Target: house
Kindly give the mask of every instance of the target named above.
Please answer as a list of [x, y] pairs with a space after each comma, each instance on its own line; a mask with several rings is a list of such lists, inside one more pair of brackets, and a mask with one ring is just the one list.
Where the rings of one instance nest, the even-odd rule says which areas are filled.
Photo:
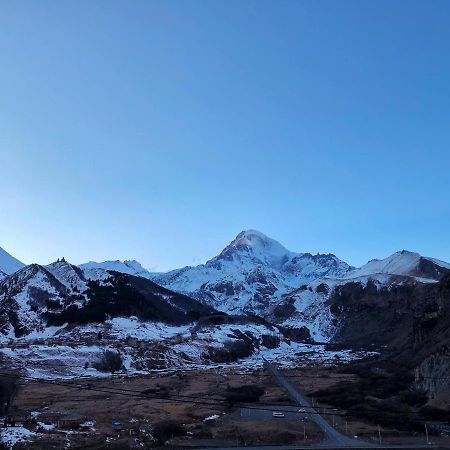
[[30, 424], [32, 417], [31, 418], [31, 413], [23, 410], [15, 409], [10, 409], [7, 414], [5, 420], [6, 427], [7, 426], [25, 426], [29, 424]]
[[77, 428], [86, 420], [81, 416], [74, 413], [50, 412], [46, 412], [39, 415], [38, 419], [40, 423], [41, 422], [48, 424], [55, 424], [59, 428]]

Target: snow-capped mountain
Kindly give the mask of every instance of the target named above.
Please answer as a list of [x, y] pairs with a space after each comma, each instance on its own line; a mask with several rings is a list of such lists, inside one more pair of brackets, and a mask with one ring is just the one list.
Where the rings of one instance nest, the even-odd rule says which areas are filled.
[[332, 254], [326, 254], [295, 253], [288, 250], [276, 241], [255, 230], [247, 230], [240, 233], [221, 253], [204, 264], [193, 267], [188, 267], [161, 274], [151, 274], [150, 277], [156, 282], [173, 290], [189, 294], [218, 309], [227, 312], [261, 313], [268, 306], [279, 300], [282, 296], [303, 284], [322, 276], [343, 276], [352, 268]]
[[143, 267], [138, 261], [134, 260], [127, 260], [123, 261], [117, 260], [112, 261], [98, 262], [93, 261], [83, 264], [79, 266], [82, 270], [97, 269], [107, 270], [111, 271], [115, 271], [132, 275], [145, 277], [150, 278], [151, 274], [148, 270]]
[[352, 298], [357, 297], [367, 290], [375, 296], [382, 297], [386, 292], [395, 291], [398, 286], [405, 288], [425, 283], [427, 284], [439, 282], [446, 274], [450, 273], [450, 264], [433, 258], [424, 257], [417, 253], [402, 250], [384, 259], [375, 259], [370, 261], [362, 267], [350, 270], [343, 277], [319, 277], [306, 285], [294, 290], [286, 295], [276, 304], [268, 308], [263, 314], [271, 320], [287, 326], [306, 326], [314, 339], [321, 341], [327, 341], [333, 338], [340, 330], [342, 320], [337, 320], [330, 303], [336, 298], [341, 298], [343, 292]]
[[109, 318], [134, 316], [143, 321], [154, 320], [177, 324], [191, 322], [200, 316], [214, 313], [214, 309], [201, 304], [197, 301], [188, 297], [171, 291], [144, 278], [122, 273], [93, 268], [81, 269], [63, 260], [45, 266], [34, 264], [24, 267], [0, 281], [0, 339], [6, 337], [11, 338], [23, 336], [33, 332], [43, 332], [48, 325], [61, 326], [65, 324], [101, 323]]
[[351, 271], [345, 276], [349, 279], [366, 276], [371, 276], [377, 274], [401, 275], [427, 279], [437, 281], [447, 272], [450, 270], [450, 264], [433, 258], [421, 256], [420, 254], [405, 250], [401, 250], [384, 259], [373, 259], [363, 266], [357, 269]]
[[22, 268], [24, 264], [5, 251], [4, 249], [0, 247], [0, 280]]

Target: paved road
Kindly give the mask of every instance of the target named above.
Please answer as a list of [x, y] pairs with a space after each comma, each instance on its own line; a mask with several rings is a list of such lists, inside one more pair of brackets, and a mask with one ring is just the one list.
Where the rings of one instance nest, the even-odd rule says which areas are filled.
[[337, 431], [314, 409], [305, 397], [298, 392], [296, 388], [283, 377], [276, 367], [264, 359], [264, 366], [280, 386], [284, 388], [290, 397], [309, 412], [308, 417], [311, 421], [316, 423], [322, 430], [326, 437], [324, 441], [321, 445], [328, 447], [339, 447], [337, 448], [354, 447], [363, 448], [374, 447], [374, 445], [363, 441], [350, 438]]
[[[299, 413], [299, 406], [277, 405], [267, 405], [259, 404], [255, 407], [243, 407], [237, 410], [234, 415], [244, 421], [278, 421], [289, 420], [298, 421], [307, 416], [307, 413]], [[283, 413], [284, 417], [278, 418], [273, 416], [274, 411]]]

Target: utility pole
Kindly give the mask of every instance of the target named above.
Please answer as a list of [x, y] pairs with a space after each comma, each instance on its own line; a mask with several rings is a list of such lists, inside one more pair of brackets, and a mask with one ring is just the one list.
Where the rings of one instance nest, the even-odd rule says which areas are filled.
[[346, 419], [345, 424], [345, 433], [348, 434], [348, 423]]
[[430, 444], [429, 439], [428, 431], [427, 426], [427, 425], [425, 422], [425, 426], [426, 438], [427, 444]]
[[380, 425], [378, 425], [379, 442], [380, 446], [381, 444], [381, 440], [382, 442], [381, 437], [381, 432]]
[[333, 413], [332, 420], [333, 427], [335, 427], [335, 416]]
[[304, 433], [304, 441], [306, 441], [306, 426], [304, 422], [303, 425], [304, 431], [303, 429]]

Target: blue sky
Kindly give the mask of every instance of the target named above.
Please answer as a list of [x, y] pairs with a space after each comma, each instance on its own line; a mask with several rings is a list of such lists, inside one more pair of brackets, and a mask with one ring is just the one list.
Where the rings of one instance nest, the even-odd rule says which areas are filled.
[[49, 262], [63, 255], [74, 263], [96, 260], [134, 258], [153, 270], [162, 270], [202, 262], [218, 253], [241, 229], [257, 228], [294, 251], [331, 252], [355, 266], [404, 248], [450, 261], [450, 186], [450, 3], [446, 1], [266, 1], [262, 0], [76, 1], [20, 1], [0, 2], [0, 245], [24, 262]]

